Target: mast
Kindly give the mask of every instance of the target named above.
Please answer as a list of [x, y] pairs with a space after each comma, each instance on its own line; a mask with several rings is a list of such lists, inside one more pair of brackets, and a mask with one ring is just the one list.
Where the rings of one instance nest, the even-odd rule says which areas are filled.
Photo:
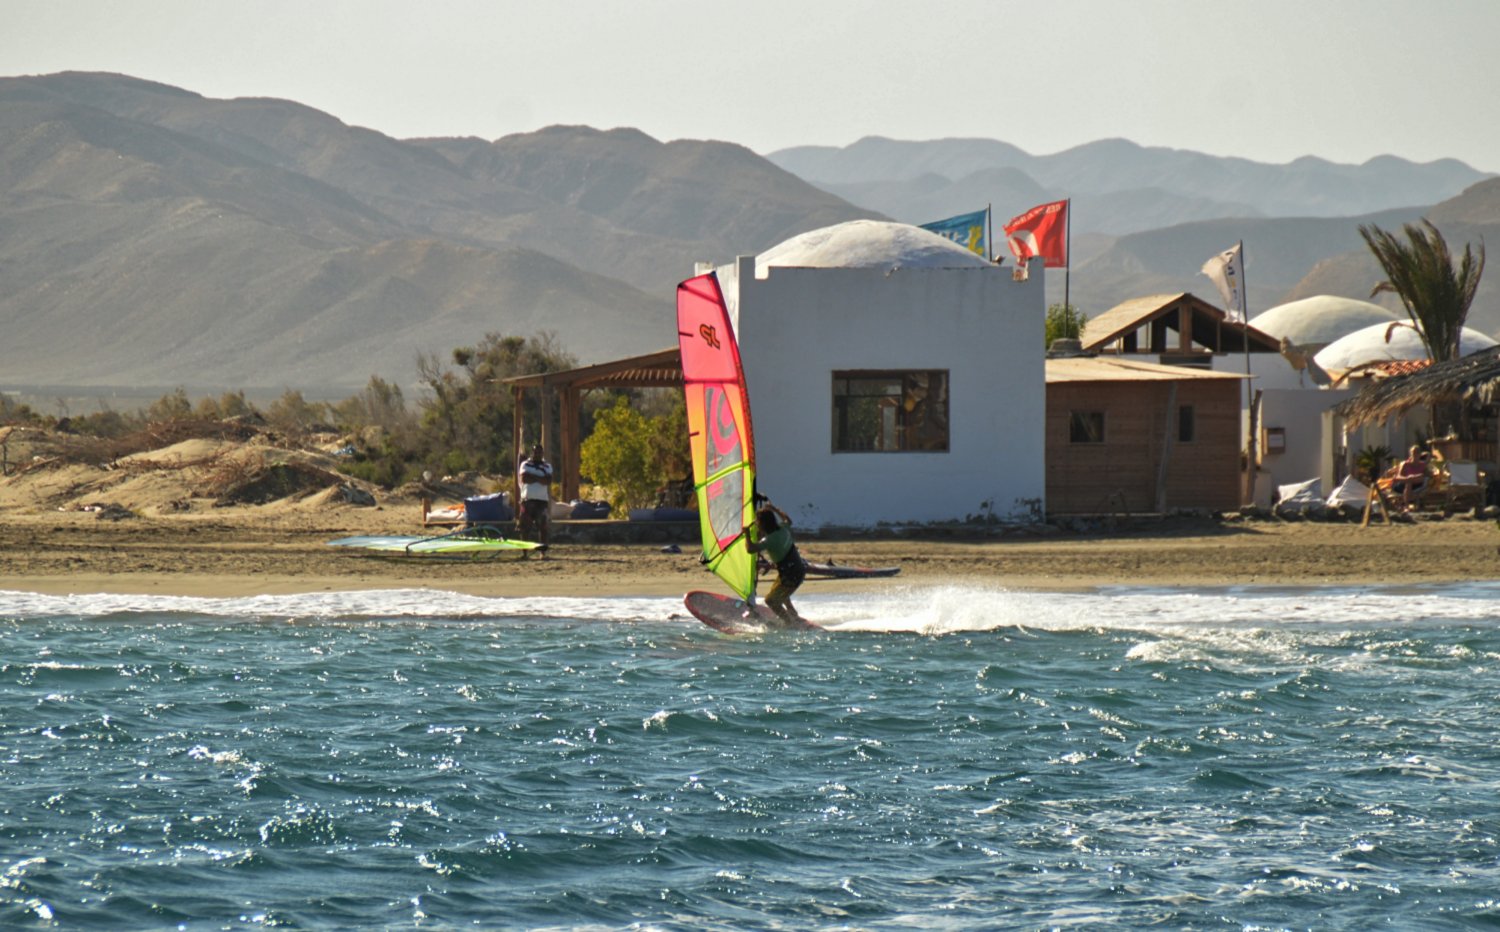
[[1256, 462], [1257, 446], [1255, 434], [1256, 416], [1253, 410], [1254, 396], [1252, 392], [1251, 369], [1249, 348], [1248, 303], [1248, 291], [1245, 268], [1246, 264], [1242, 238], [1237, 245], [1240, 263], [1240, 306], [1245, 372], [1244, 395], [1247, 415], [1246, 478], [1245, 502], [1254, 502], [1255, 478], [1258, 470]]
[[1065, 295], [1064, 306], [1067, 311], [1071, 311], [1070, 297], [1071, 251], [1071, 198], [1067, 198], [1066, 202], [1067, 206], [1065, 210], [1065, 248], [1067, 255], [1067, 264], [1065, 268]]

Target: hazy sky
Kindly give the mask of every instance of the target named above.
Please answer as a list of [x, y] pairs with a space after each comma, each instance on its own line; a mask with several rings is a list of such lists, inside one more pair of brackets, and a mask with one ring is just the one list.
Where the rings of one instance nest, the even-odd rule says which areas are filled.
[[729, 4], [699, 0], [346, 2], [342, 0], [0, 0], [0, 75], [79, 70], [123, 72], [217, 97], [270, 96], [295, 100], [397, 137], [470, 135], [491, 138], [559, 123], [636, 127], [659, 139], [700, 138], [735, 141], [762, 153], [801, 144], [844, 145], [868, 134], [903, 139], [978, 137], [1004, 140], [1038, 155], [1106, 137], [1279, 163], [1307, 154], [1352, 163], [1386, 152], [1419, 161], [1455, 156], [1482, 170], [1500, 171], [1500, 51], [1500, 0], [1096, 0], [955, 0], [759, 0]]

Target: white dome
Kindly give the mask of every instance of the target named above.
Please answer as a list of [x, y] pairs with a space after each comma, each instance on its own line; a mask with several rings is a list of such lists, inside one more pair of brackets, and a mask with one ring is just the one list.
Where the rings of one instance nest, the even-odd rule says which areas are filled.
[[913, 225], [884, 221], [856, 220], [810, 231], [788, 239], [760, 254], [756, 261], [756, 275], [762, 278], [769, 267], [826, 268], [991, 268], [991, 263], [947, 238]]
[[[1383, 361], [1424, 359], [1428, 356], [1419, 335], [1409, 324], [1376, 323], [1349, 334], [1330, 344], [1316, 354], [1313, 360], [1326, 371], [1342, 372], [1367, 363]], [[1497, 345], [1496, 341], [1478, 331], [1465, 327], [1462, 332], [1460, 342], [1460, 354], [1465, 355]], [[1391, 336], [1387, 342], [1387, 331]]]
[[1251, 326], [1278, 339], [1284, 338], [1299, 346], [1322, 347], [1365, 327], [1402, 319], [1397, 313], [1367, 301], [1329, 295], [1318, 295], [1279, 305], [1259, 314], [1250, 321]]

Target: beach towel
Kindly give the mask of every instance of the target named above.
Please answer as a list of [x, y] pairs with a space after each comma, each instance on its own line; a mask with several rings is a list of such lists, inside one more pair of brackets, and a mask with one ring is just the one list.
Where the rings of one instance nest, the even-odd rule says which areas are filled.
[[1351, 475], [1345, 478], [1329, 495], [1326, 502], [1329, 507], [1348, 506], [1363, 507], [1369, 496], [1369, 488]]
[[1321, 478], [1315, 478], [1304, 482], [1278, 486], [1276, 508], [1322, 505]]

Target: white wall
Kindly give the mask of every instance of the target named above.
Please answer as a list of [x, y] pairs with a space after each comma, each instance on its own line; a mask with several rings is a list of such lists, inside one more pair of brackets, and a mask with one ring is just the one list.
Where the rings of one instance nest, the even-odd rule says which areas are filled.
[[[755, 279], [753, 256], [717, 270], [737, 333], [750, 396], [760, 489], [803, 526], [865, 526], [958, 520], [983, 512], [986, 500], [997, 517], [1023, 520], [1044, 506], [1044, 298], [1040, 266], [1027, 282], [1014, 282], [1009, 267], [954, 269], [827, 269], [769, 268], [766, 279]], [[833, 453], [832, 372], [861, 369], [943, 369], [949, 371], [949, 450], [945, 452]]]
[[[1311, 377], [1299, 372], [1279, 353], [1251, 353], [1249, 357], [1252, 390], [1312, 388], [1316, 387]], [[1211, 363], [1212, 371], [1240, 374], [1246, 373], [1246, 356], [1242, 353], [1227, 353], [1213, 356]]]
[[1335, 439], [1327, 435], [1323, 413], [1353, 394], [1349, 389], [1324, 390], [1308, 389], [1268, 389], [1263, 391], [1259, 419], [1262, 437], [1267, 428], [1282, 428], [1285, 432], [1285, 453], [1272, 454], [1260, 449], [1261, 465], [1256, 484], [1256, 504], [1268, 507], [1272, 505], [1276, 486], [1297, 483], [1321, 476], [1325, 496], [1336, 484], [1330, 469], [1331, 460], [1324, 452], [1332, 449]]

